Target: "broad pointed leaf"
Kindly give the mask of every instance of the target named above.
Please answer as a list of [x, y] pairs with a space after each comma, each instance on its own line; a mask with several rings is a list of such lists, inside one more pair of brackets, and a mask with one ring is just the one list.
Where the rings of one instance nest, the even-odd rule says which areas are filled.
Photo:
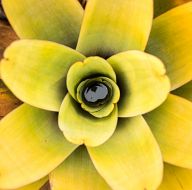
[[158, 57], [162, 60], [165, 65], [168, 75], [171, 81], [171, 89], [173, 90], [179, 87], [192, 80], [192, 21], [192, 2], [177, 7], [169, 11], [154, 19], [152, 30], [149, 41], [146, 51]]
[[88, 0], [86, 7], [83, 21], [79, 39], [78, 41], [77, 50], [87, 56], [96, 55], [103, 57], [108, 57], [119, 52], [125, 51], [131, 49], [144, 50], [147, 42], [151, 27], [153, 14], [153, 1], [151, 0], [115, 0]]
[[74, 152], [57, 168], [50, 174], [50, 179], [51, 189], [54, 190], [84, 190], [111, 190], [111, 189], [100, 175], [96, 170], [94, 167], [92, 162], [85, 148], [86, 147], [80, 147]]
[[192, 148], [191, 150], [192, 142], [192, 102], [180, 97], [173, 95], [169, 95], [168, 99], [159, 107], [155, 110], [145, 115], [145, 118], [151, 129], [161, 149], [164, 161], [178, 166], [192, 169]]
[[83, 60], [84, 56], [74, 50], [62, 45], [57, 44], [52, 42], [35, 40], [22, 40], [15, 42], [5, 51], [4, 58], [1, 63], [1, 76], [4, 82], [17, 97], [23, 101], [27, 103], [36, 107], [53, 111], [58, 111], [65, 95], [67, 91], [66, 86], [66, 76], [69, 68], [74, 62]]
[[191, 182], [192, 176], [192, 170], [187, 169], [174, 166], [167, 164], [165, 164], [164, 167], [164, 175], [163, 180], [158, 190], [191, 190], [192, 188], [192, 180]]
[[113, 189], [118, 190], [133, 190], [156, 189], [161, 182], [163, 170], [163, 166], [161, 154], [158, 146], [149, 128], [144, 120], [141, 116], [139, 116], [132, 118], [120, 119], [118, 123], [117, 129], [114, 134], [107, 142], [100, 146], [96, 147], [88, 147], [89, 154], [96, 168], [101, 175]]
[[56, 2], [52, 0], [16, 0], [18, 1], [12, 0], [3, 0], [2, 3], [7, 16], [11, 24], [16, 32], [20, 38], [29, 39], [36, 39], [52, 41], [67, 45], [74, 48], [76, 45], [79, 34], [81, 24], [83, 15], [83, 9], [80, 4], [77, 0], [57, 0]]
[[150, 111], [158, 106], [166, 99], [170, 89], [170, 85], [168, 77], [166, 76], [166, 72], [163, 63], [157, 58], [153, 56], [140, 51], [133, 51], [133, 50], [114, 55], [107, 60], [112, 66], [117, 76], [117, 82], [120, 88], [120, 100], [118, 104], [119, 112], [119, 117], [127, 117], [139, 115]]
[[21, 187], [28, 184], [32, 183], [45, 176], [59, 165], [77, 146], [68, 142], [64, 137], [62, 133], [59, 129], [57, 122], [57, 116], [55, 113], [46, 111], [32, 107], [28, 105], [24, 104], [12, 112], [0, 121], [0, 169], [1, 173], [0, 178], [0, 189], [12, 189]]

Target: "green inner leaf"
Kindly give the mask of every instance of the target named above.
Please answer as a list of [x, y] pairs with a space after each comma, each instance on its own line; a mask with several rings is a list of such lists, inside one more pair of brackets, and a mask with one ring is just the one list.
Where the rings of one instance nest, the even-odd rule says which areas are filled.
[[78, 86], [81, 82], [87, 79], [92, 78], [99, 76], [102, 76], [107, 77], [115, 81], [116, 81], [116, 76], [114, 71], [110, 64], [104, 59], [96, 56], [92, 57], [90, 57], [86, 58], [83, 62], [77, 62], [71, 66], [68, 72], [67, 77], [67, 88], [71, 96], [75, 99], [77, 99], [76, 95]]
[[87, 112], [83, 110], [77, 102], [68, 94], [67, 94], [61, 106], [59, 113], [59, 126], [60, 128], [63, 132], [65, 137], [71, 142], [78, 145], [83, 144], [87, 146], [98, 146], [103, 143], [111, 137], [115, 130], [117, 123], [118, 115], [117, 106], [113, 109], [112, 113], [106, 117], [101, 118], [97, 118], [93, 116]]

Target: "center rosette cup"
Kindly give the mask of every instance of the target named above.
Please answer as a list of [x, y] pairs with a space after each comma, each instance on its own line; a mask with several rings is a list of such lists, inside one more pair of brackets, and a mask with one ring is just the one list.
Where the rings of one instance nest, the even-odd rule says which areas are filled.
[[105, 60], [99, 57], [89, 57], [82, 62], [78, 62], [72, 65], [68, 72], [67, 79], [67, 85], [69, 93], [77, 102], [81, 104], [81, 108], [89, 113], [95, 117], [100, 118], [108, 116], [113, 110], [120, 97], [120, 92], [118, 87], [116, 83], [116, 76], [114, 71], [110, 64]]
[[87, 80], [81, 90], [81, 94], [83, 102], [87, 105], [91, 107], [97, 107], [103, 105], [109, 101], [111, 97], [112, 92], [112, 88], [110, 84], [104, 81], [92, 80]]

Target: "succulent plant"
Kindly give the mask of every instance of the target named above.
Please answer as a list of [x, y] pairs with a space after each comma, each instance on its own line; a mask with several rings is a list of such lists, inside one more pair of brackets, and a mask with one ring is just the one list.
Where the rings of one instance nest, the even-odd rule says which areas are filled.
[[[39, 189], [49, 179], [52, 190], [74, 190], [78, 189], [87, 190], [162, 190], [179, 189], [182, 185], [188, 190], [192, 188], [192, 183], [185, 176], [192, 176], [192, 137], [192, 45], [192, 3], [183, 4], [168, 11], [153, 19], [153, 0], [104, 0], [88, 0], [85, 11], [78, 0], [16, 0], [3, 0], [3, 6], [9, 21], [21, 40], [13, 42], [4, 52], [4, 57], [1, 62], [1, 78], [15, 96], [24, 103], [1, 120], [0, 125], [0, 189]], [[162, 13], [162, 8], [157, 4], [162, 1], [156, 1], [155, 15]], [[162, 183], [163, 171], [165, 175]]]

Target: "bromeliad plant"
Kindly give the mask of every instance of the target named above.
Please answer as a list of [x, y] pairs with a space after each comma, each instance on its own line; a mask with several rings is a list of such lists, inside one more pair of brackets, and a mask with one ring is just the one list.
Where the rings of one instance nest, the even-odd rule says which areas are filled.
[[[169, 11], [153, 20], [153, 0], [89, 0], [84, 11], [77, 0], [41, 0], [3, 0], [3, 6], [10, 22], [19, 36], [25, 39], [14, 42], [4, 53], [4, 58], [1, 62], [1, 77], [14, 94], [25, 103], [12, 112], [1, 121], [0, 132], [0, 189], [13, 189], [34, 183], [24, 188], [37, 189], [47, 180], [48, 173], [52, 190], [74, 190], [78, 189], [87, 190], [156, 190], [161, 182], [163, 174], [163, 161], [182, 167], [192, 169], [192, 105], [191, 101], [192, 57], [192, 3], [188, 3]], [[166, 189], [166, 184], [159, 189]], [[186, 99], [170, 93], [181, 95]]]

